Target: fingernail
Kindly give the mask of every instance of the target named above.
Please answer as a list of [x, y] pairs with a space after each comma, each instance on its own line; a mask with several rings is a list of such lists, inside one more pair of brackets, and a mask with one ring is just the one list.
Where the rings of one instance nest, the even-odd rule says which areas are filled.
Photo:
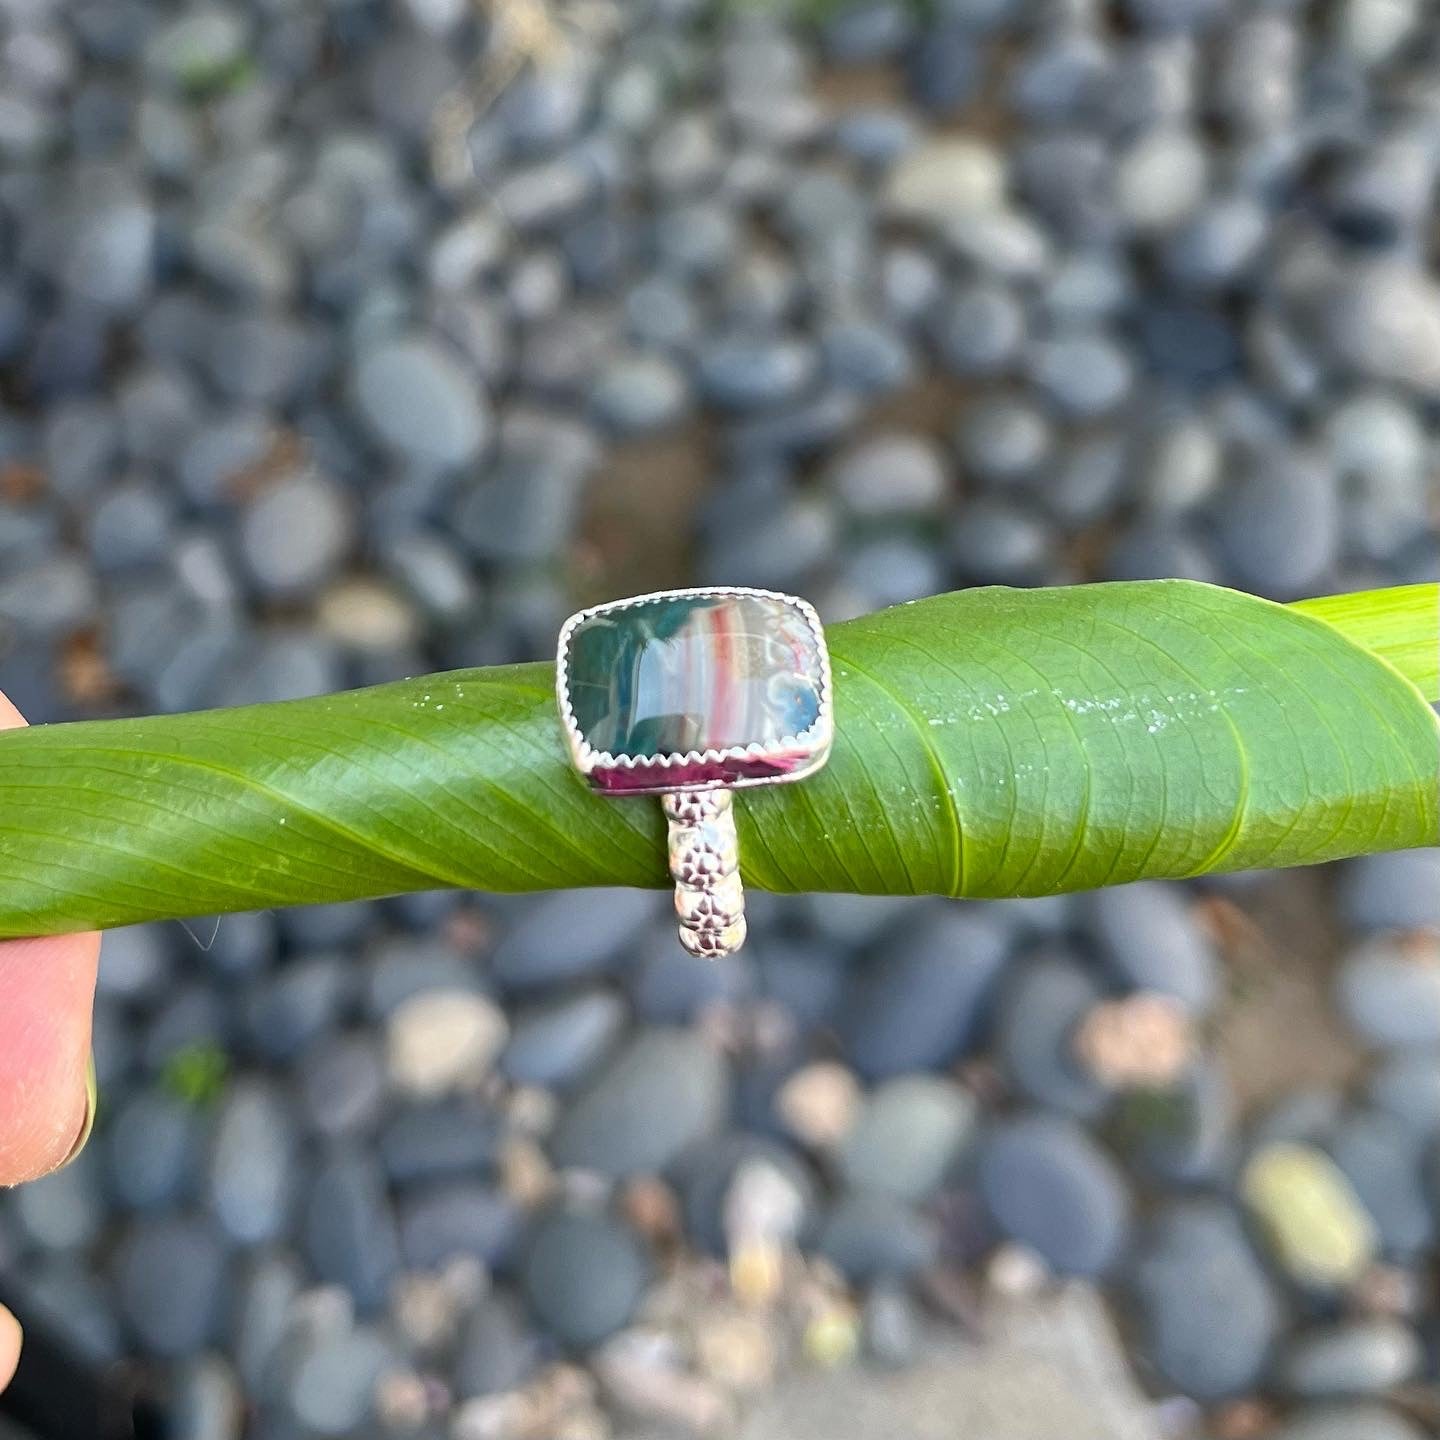
[[98, 1085], [94, 1058], [92, 1053], [87, 1061], [86, 1082], [86, 1105], [84, 1118], [80, 1131], [72, 1148], [59, 1168], [63, 1168], [73, 1162], [86, 1147], [94, 1126], [98, 1102]]

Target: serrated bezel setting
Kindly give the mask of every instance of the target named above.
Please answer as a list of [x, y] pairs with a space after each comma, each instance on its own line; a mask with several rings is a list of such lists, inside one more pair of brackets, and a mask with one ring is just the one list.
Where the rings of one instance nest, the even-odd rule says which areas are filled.
[[[822, 624], [812, 605], [796, 596], [754, 587], [709, 586], [659, 591], [589, 607], [571, 616], [562, 627], [558, 642], [556, 673], [557, 702], [573, 765], [596, 790], [611, 794], [645, 794], [737, 788], [798, 780], [817, 771], [826, 761], [833, 736], [833, 698], [830, 662]], [[569, 694], [569, 657], [571, 640], [577, 628], [592, 618], [658, 602], [724, 598], [752, 597], [781, 603], [797, 612], [803, 619], [815, 646], [819, 670], [816, 720], [804, 731], [769, 743], [643, 756], [616, 755], [593, 748], [579, 728]]]

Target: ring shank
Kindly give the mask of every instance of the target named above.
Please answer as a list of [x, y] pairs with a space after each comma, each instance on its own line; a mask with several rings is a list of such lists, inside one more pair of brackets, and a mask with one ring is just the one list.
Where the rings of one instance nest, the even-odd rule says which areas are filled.
[[675, 901], [681, 945], [694, 956], [713, 959], [738, 951], [746, 936], [743, 888], [738, 867], [738, 842], [731, 792], [722, 788], [702, 791], [664, 793], [661, 798], [668, 825], [669, 866], [675, 885]]

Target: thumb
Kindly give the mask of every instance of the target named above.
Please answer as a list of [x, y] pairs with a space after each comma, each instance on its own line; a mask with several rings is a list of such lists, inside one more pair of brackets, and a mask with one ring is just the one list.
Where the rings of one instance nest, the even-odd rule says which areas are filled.
[[14, 1375], [18, 1363], [22, 1338], [21, 1328], [9, 1311], [0, 1306], [0, 1391], [4, 1390]]
[[[0, 942], [0, 1187], [31, 1179], [60, 1165], [82, 1145], [94, 1116], [93, 1091], [87, 1088], [91, 1031], [91, 1007], [96, 978], [99, 936], [89, 934]], [[9, 703], [0, 695], [0, 731], [25, 723]], [[0, 1363], [4, 1352], [0, 1335]]]

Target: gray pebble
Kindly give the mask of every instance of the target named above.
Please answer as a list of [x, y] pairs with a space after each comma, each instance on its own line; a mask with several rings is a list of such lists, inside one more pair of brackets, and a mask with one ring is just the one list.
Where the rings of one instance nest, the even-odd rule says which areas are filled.
[[173, 1097], [152, 1091], [140, 1091], [126, 1099], [110, 1120], [103, 1137], [111, 1195], [122, 1207], [146, 1211], [174, 1207], [192, 1193], [201, 1163], [200, 1120], [194, 1108]]
[[1325, 578], [1336, 562], [1341, 539], [1341, 517], [1337, 479], [1334, 471], [1312, 456], [1293, 451], [1259, 455], [1232, 487], [1218, 513], [1221, 543], [1232, 572], [1242, 586], [1277, 598], [1290, 599], [1324, 588]]
[[1300, 1332], [1289, 1341], [1277, 1364], [1282, 1386], [1291, 1393], [1309, 1399], [1355, 1397], [1383, 1393], [1412, 1379], [1422, 1366], [1422, 1345], [1413, 1330], [1398, 1320], [1380, 1319], [1337, 1323]]
[[308, 1433], [335, 1437], [353, 1434], [371, 1412], [376, 1387], [385, 1370], [395, 1362], [389, 1346], [375, 1331], [360, 1329], [327, 1336], [297, 1357], [287, 1382], [289, 1408]]
[[207, 1196], [210, 1210], [229, 1238], [238, 1245], [250, 1245], [277, 1239], [288, 1229], [296, 1188], [297, 1145], [294, 1121], [280, 1091], [263, 1080], [245, 1079], [231, 1087], [220, 1110], [214, 1132], [207, 1176]]
[[1036, 346], [1031, 366], [1034, 381], [1065, 415], [1076, 418], [1095, 418], [1114, 408], [1128, 397], [1134, 380], [1133, 362], [1127, 352], [1108, 336], [1098, 333], [1077, 332], [1046, 340]]
[[475, 1256], [490, 1269], [503, 1267], [513, 1252], [522, 1227], [522, 1215], [513, 1201], [500, 1190], [474, 1181], [450, 1181], [407, 1192], [397, 1204], [401, 1248], [406, 1264], [413, 1269], [435, 1270], [457, 1256]]
[[619, 435], [629, 435], [656, 430], [679, 420], [688, 406], [689, 392], [685, 374], [674, 364], [659, 353], [611, 354], [591, 389], [591, 402], [599, 419]]
[[1038, 1114], [1002, 1123], [981, 1141], [977, 1159], [977, 1181], [986, 1206], [1002, 1233], [1033, 1248], [1055, 1269], [1066, 1274], [1099, 1275], [1109, 1270], [1119, 1257], [1129, 1234], [1130, 1198], [1121, 1175], [1110, 1160], [1076, 1124], [1055, 1117]]
[[297, 1077], [297, 1104], [308, 1126], [327, 1138], [338, 1138], [368, 1129], [378, 1118], [386, 1097], [387, 1076], [379, 1043], [367, 1033], [328, 1036], [309, 1048], [300, 1061]]
[[651, 1029], [637, 1035], [561, 1115], [550, 1146], [557, 1165], [593, 1170], [612, 1177], [658, 1173], [666, 1169], [691, 1143], [719, 1129], [728, 1108], [728, 1079], [723, 1059], [698, 1036], [681, 1030]]
[[499, 1070], [516, 1083], [563, 1090], [584, 1078], [612, 1047], [625, 1025], [626, 1009], [620, 998], [608, 990], [592, 989], [516, 1014], [510, 1039], [499, 1061]]
[[952, 526], [951, 554], [957, 568], [968, 583], [1020, 585], [1037, 584], [1048, 577], [1055, 580], [1051, 534], [1043, 521], [1030, 514], [1020, 504], [996, 497], [981, 496], [960, 508]]
[[864, 522], [934, 513], [941, 508], [951, 487], [943, 454], [935, 444], [923, 436], [905, 431], [881, 432], [842, 450], [826, 467], [820, 478], [850, 515]]
[[911, 1365], [918, 1355], [923, 1337], [923, 1324], [915, 1303], [906, 1289], [892, 1282], [882, 1282], [871, 1288], [865, 1298], [861, 1314], [862, 1332], [866, 1352], [870, 1359], [885, 1367], [902, 1368]]
[[1440, 848], [1425, 848], [1364, 857], [1348, 863], [1343, 869], [1340, 891], [1340, 905], [1344, 919], [1359, 930], [1394, 929], [1440, 929]]
[[711, 339], [697, 357], [697, 379], [702, 397], [722, 410], [742, 414], [778, 407], [799, 398], [810, 385], [818, 369], [818, 358], [812, 346], [798, 338], [777, 334], [738, 334]]
[[942, 362], [951, 373], [963, 378], [991, 375], [1004, 371], [1019, 358], [1028, 331], [1024, 307], [1013, 292], [999, 285], [976, 283], [950, 292], [928, 322]]
[[303, 1230], [303, 1247], [316, 1274], [325, 1281], [348, 1288], [361, 1310], [372, 1310], [384, 1303], [400, 1262], [399, 1242], [393, 1212], [376, 1162], [359, 1152], [339, 1151], [322, 1161], [315, 1174], [306, 1205]]
[[1327, 1406], [1308, 1411], [1283, 1423], [1273, 1434], [1272, 1440], [1423, 1440], [1421, 1432], [1394, 1412], [1379, 1405], [1354, 1405]]
[[1376, 1107], [1400, 1120], [1418, 1137], [1431, 1139], [1440, 1134], [1440, 1052], [1433, 1050], [1403, 1050], [1388, 1056], [1370, 1076], [1368, 1087], [1369, 1098]]
[[496, 1293], [482, 1298], [466, 1321], [458, 1343], [455, 1365], [455, 1376], [459, 1394], [466, 1398], [507, 1392], [519, 1388], [539, 1367], [542, 1350], [537, 1337], [529, 1328], [515, 1305], [504, 1294]]
[[500, 986], [521, 990], [607, 973], [619, 962], [625, 959], [658, 911], [657, 897], [647, 891], [626, 889], [595, 889], [559, 893], [529, 906], [515, 925], [502, 937], [491, 959], [491, 971]]
[[360, 351], [351, 373], [351, 395], [360, 418], [382, 446], [397, 457], [423, 465], [456, 468], [474, 463], [485, 446], [490, 428], [488, 408], [478, 385], [445, 349], [421, 336], [403, 336], [377, 342]]
[[892, 935], [856, 977], [839, 1027], [851, 1064], [870, 1079], [946, 1065], [971, 1047], [981, 1031], [995, 981], [1006, 959], [1009, 937], [1004, 927], [984, 914], [957, 907], [936, 909]]
[[1387, 1260], [1410, 1262], [1433, 1243], [1434, 1217], [1424, 1178], [1425, 1141], [1392, 1116], [1362, 1109], [1345, 1117], [1328, 1139], [1327, 1148], [1373, 1220]]
[[250, 989], [245, 997], [245, 1017], [252, 1042], [270, 1060], [290, 1060], [332, 1027], [353, 1004], [357, 986], [353, 967], [348, 958], [338, 953], [328, 952], [293, 959]]
[[340, 488], [318, 472], [302, 472], [285, 478], [261, 492], [246, 508], [240, 522], [240, 545], [251, 574], [264, 592], [284, 597], [308, 594], [334, 575], [353, 541], [353, 519], [350, 504]]
[[1235, 1100], [1223, 1066], [1212, 1056], [1201, 1056], [1175, 1086], [1167, 1089], [1131, 1091], [1121, 1098], [1118, 1108], [1119, 1143], [1138, 1167], [1163, 1180], [1183, 1187], [1224, 1180], [1232, 1170], [1235, 1157]]
[[649, 1277], [649, 1264], [634, 1234], [618, 1222], [603, 1215], [554, 1211], [538, 1223], [523, 1265], [522, 1282], [525, 1295], [539, 1319], [561, 1342], [574, 1347], [593, 1347], [628, 1322], [636, 1307]]
[[1096, 891], [1088, 898], [1087, 917], [1105, 959], [1119, 983], [1131, 989], [1156, 992], [1176, 998], [1197, 1017], [1208, 1013], [1217, 1000], [1220, 987], [1219, 959], [1181, 889], [1163, 882], [1142, 882]]
[[983, 483], [995, 482], [1003, 485], [1033, 476], [1049, 457], [1053, 443], [1052, 429], [1045, 415], [1032, 405], [1018, 398], [1001, 397], [983, 402], [967, 412], [957, 436], [962, 465]]
[[1144, 1347], [1154, 1365], [1169, 1382], [1203, 1402], [1250, 1393], [1264, 1373], [1270, 1349], [1278, 1337], [1283, 1314], [1279, 1296], [1249, 1245], [1235, 1212], [1218, 1200], [1171, 1201], [1146, 1227], [1134, 1265], [1133, 1285], [1144, 1333]]
[[31, 1245], [47, 1251], [75, 1251], [94, 1242], [100, 1236], [105, 1220], [104, 1198], [101, 1187], [100, 1158], [96, 1147], [86, 1149], [68, 1165], [16, 1189], [9, 1208], [18, 1230]]
[[217, 1340], [228, 1297], [228, 1261], [223, 1247], [213, 1232], [199, 1221], [169, 1217], [139, 1221], [122, 1237], [114, 1259], [114, 1273], [120, 1310], [146, 1350], [164, 1358], [178, 1358]]
[[155, 998], [168, 984], [172, 976], [173, 958], [165, 928], [158, 923], [114, 928], [105, 933], [101, 946], [97, 991], [100, 995], [141, 1002]]
[[399, 1111], [388, 1120], [378, 1136], [378, 1155], [390, 1180], [398, 1187], [490, 1172], [500, 1143], [500, 1121], [493, 1112], [465, 1101], [444, 1101]]
[[841, 1171], [851, 1188], [879, 1190], [912, 1201], [922, 1201], [938, 1189], [971, 1140], [976, 1121], [976, 1103], [969, 1093], [947, 1078], [924, 1075], [891, 1078], [866, 1097], [853, 1125], [840, 1144], [838, 1156]]
[[1366, 1042], [1388, 1049], [1410, 1048], [1440, 1044], [1440, 965], [1431, 957], [1409, 953], [1393, 939], [1381, 936], [1361, 945], [1344, 960], [1337, 981], [1337, 1001], [1348, 1022]]
[[845, 1194], [823, 1217], [815, 1241], [818, 1252], [838, 1268], [851, 1282], [859, 1284], [911, 1275], [933, 1262], [938, 1249], [938, 1236], [934, 1224], [908, 1204], [889, 1194], [854, 1190]]

